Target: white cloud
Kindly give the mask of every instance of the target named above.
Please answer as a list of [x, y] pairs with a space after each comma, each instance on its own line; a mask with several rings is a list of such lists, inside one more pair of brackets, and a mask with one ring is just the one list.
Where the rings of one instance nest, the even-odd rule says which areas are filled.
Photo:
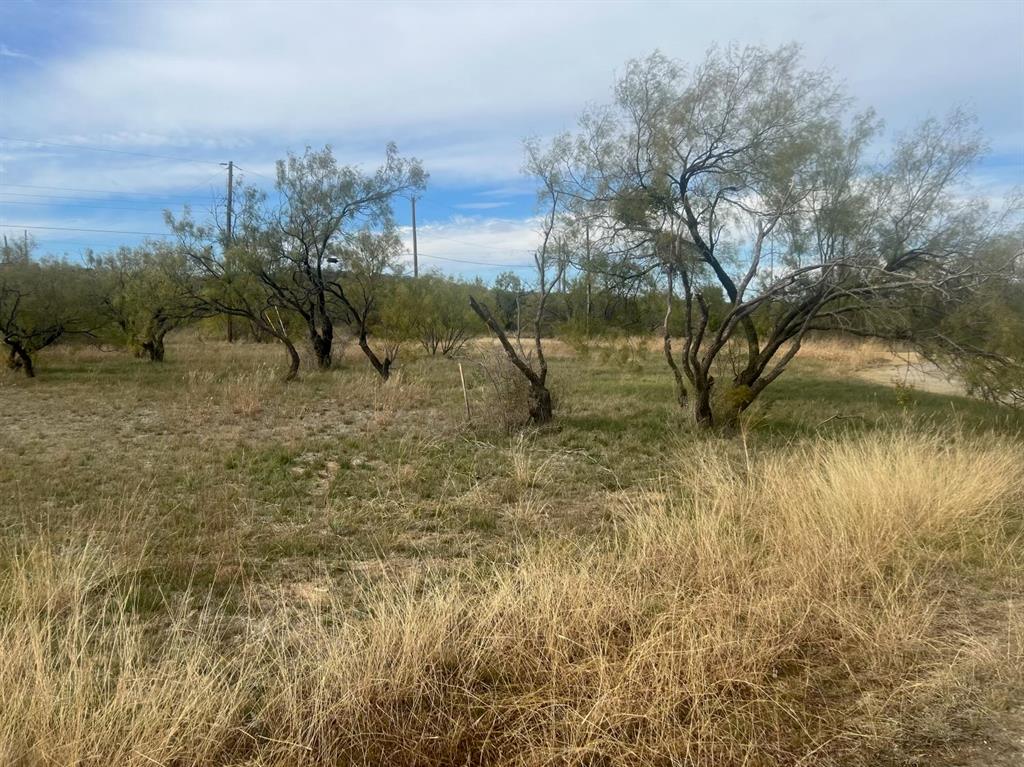
[[[532, 268], [532, 254], [539, 243], [538, 222], [534, 219], [511, 219], [457, 216], [446, 222], [417, 227], [417, 240], [421, 270], [428, 271], [434, 269], [450, 274], [480, 274], [489, 280], [502, 271], [512, 269], [524, 272]], [[403, 227], [400, 231], [407, 253], [404, 261], [411, 266], [412, 239], [410, 227]]]
[[[187, 14], [170, 2], [120, 6], [100, 40], [82, 52], [11, 79], [0, 90], [11, 105], [10, 129], [56, 136], [76, 135], [131, 146], [224, 146], [242, 140], [273, 141], [294, 147], [333, 138], [338, 145], [376, 144], [395, 137], [411, 152], [431, 158], [438, 173], [486, 173], [497, 164], [506, 178], [518, 171], [520, 137], [569, 127], [582, 105], [609, 97], [614, 72], [629, 58], [659, 48], [691, 62], [714, 40], [776, 44], [793, 39], [805, 43], [809, 64], [832, 66], [864, 104], [873, 104], [897, 126], [920, 114], [944, 111], [954, 101], [975, 106], [995, 137], [1020, 124], [1019, 91], [1023, 78], [1019, 53], [1022, 6], [1010, 3], [860, 5], [639, 3], [459, 4], [408, 3], [328, 4], [295, 2], [286, 5], [218, 3], [191, 5]], [[679, 34], [682, 29], [708, 30], [706, 35]]]
[[[40, 187], [55, 187], [53, 194], [67, 195], [67, 189], [108, 190], [111, 195], [123, 194], [142, 195], [177, 194], [191, 188], [204, 192], [209, 188], [204, 182], [208, 180], [219, 188], [223, 186], [224, 171], [215, 164], [180, 163], [139, 160], [127, 162], [122, 159], [104, 162], [74, 160], [69, 163], [67, 155], [56, 153], [37, 153], [30, 155], [15, 155], [16, 159], [3, 161], [3, 169], [0, 173], [0, 184], [30, 185]], [[4, 191], [14, 191], [12, 186]]]
[[455, 208], [471, 210], [484, 210], [505, 207], [512, 203], [506, 202], [472, 202], [470, 203], [461, 203], [454, 206]]
[[[34, 57], [38, 65], [20, 68], [12, 61], [0, 82], [0, 135], [203, 159], [207, 165], [67, 150], [32, 149], [0, 141], [0, 182], [179, 194], [197, 187], [206, 195], [220, 160], [233, 159], [244, 169], [272, 177], [274, 161], [287, 150], [332, 143], [344, 161], [375, 167], [386, 141], [396, 139], [403, 153], [422, 157], [436, 187], [492, 186], [463, 209], [488, 210], [483, 204], [533, 192], [534, 186], [520, 180], [521, 138], [569, 129], [587, 103], [609, 101], [614, 77], [628, 59], [659, 49], [685, 61], [697, 61], [711, 43], [804, 44], [807, 64], [832, 68], [861, 106], [873, 105], [895, 131], [960, 103], [977, 112], [995, 151], [1019, 156], [1024, 129], [1020, 98], [1024, 83], [1020, 46], [1024, 4], [1003, 2], [923, 3], [616, 2], [484, 3], [205, 3], [188, 5], [155, 2], [112, 6], [60, 16], [69, 29], [53, 29], [54, 36], [75, 41], [42, 55], [21, 37], [14, 48], [0, 44], [0, 57]], [[501, 219], [461, 223], [474, 245], [484, 244]], [[512, 243], [524, 244], [523, 223], [507, 224]], [[1019, 167], [999, 170], [1003, 183]]]
[[32, 59], [28, 54], [15, 50], [4, 44], [0, 43], [0, 57], [19, 59]]

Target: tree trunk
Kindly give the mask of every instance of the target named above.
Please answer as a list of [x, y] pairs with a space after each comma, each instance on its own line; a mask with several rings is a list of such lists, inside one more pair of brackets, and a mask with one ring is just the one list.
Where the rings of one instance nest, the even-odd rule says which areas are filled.
[[670, 325], [673, 298], [672, 287], [673, 273], [671, 268], [668, 268], [668, 286], [666, 300], [666, 311], [663, 323], [663, 351], [668, 365], [673, 373], [676, 399], [680, 407], [685, 408], [687, 404], [687, 392], [682, 373], [673, 355]]
[[164, 333], [160, 333], [141, 344], [141, 350], [148, 358], [150, 362], [163, 362], [165, 357]]
[[591, 336], [591, 325], [592, 303], [592, 281], [589, 272], [587, 272], [586, 293], [586, 311], [585, 328], [586, 338], [589, 340]]
[[321, 320], [320, 327], [317, 326], [314, 320], [307, 320], [310, 338], [318, 367], [323, 370], [329, 369], [332, 364], [333, 332], [334, 328], [330, 319], [325, 314]]
[[550, 422], [553, 418], [553, 412], [551, 396], [549, 390], [543, 385], [539, 385], [531, 383], [529, 394], [529, 414], [532, 421], [536, 424], [542, 424]]
[[664, 353], [669, 366], [673, 374], [676, 399], [678, 405], [682, 408], [686, 408], [688, 401], [688, 392], [681, 372], [673, 356], [670, 337], [666, 334], [664, 341]]
[[390, 377], [390, 371], [393, 360], [390, 356], [386, 355], [382, 361], [368, 344], [367, 333], [365, 328], [360, 328], [358, 345], [382, 379], [386, 382]]
[[701, 386], [695, 387], [694, 419], [697, 426], [703, 429], [711, 429], [714, 425], [714, 417], [711, 405], [711, 393], [713, 381], [709, 380], [705, 386]]
[[35, 377], [33, 364], [30, 353], [24, 347], [17, 343], [8, 343], [11, 349], [8, 365], [13, 369], [23, 369], [26, 377], [31, 378]]
[[154, 338], [150, 359], [154, 362], [163, 362], [165, 357], [164, 334], [161, 333]]
[[283, 335], [278, 338], [284, 344], [289, 355], [289, 370], [284, 380], [288, 382], [297, 379], [300, 363], [300, 358], [296, 348], [289, 338]]
[[289, 337], [283, 322], [279, 327], [274, 325], [268, 313], [266, 317], [258, 319], [254, 316], [249, 316], [250, 325], [254, 332], [258, 332], [263, 337], [274, 337], [284, 345], [289, 356], [289, 369], [284, 379], [285, 383], [297, 379], [301, 360], [297, 350]]
[[[528, 409], [530, 418], [534, 423], [541, 424], [549, 422], [553, 419], [553, 411], [550, 393], [546, 386], [546, 373], [539, 374], [530, 367], [519, 355], [508, 339], [507, 335], [486, 306], [479, 303], [471, 296], [469, 300], [471, 308], [497, 337], [511, 363], [520, 371], [530, 384]], [[538, 336], [537, 340], [538, 356], [543, 365], [543, 358], [540, 348], [538, 323]]]
[[332, 342], [330, 338], [326, 338], [316, 333], [311, 333], [310, 337], [317, 365], [322, 370], [330, 369], [332, 365]]

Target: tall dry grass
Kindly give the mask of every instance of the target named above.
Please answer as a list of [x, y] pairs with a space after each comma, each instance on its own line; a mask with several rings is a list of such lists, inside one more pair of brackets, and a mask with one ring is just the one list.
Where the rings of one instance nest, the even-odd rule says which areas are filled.
[[133, 590], [123, 568], [88, 544], [75, 552], [41, 544], [12, 559], [0, 588], [0, 762], [6, 765], [54, 765], [215, 764], [235, 735], [248, 699], [236, 688], [240, 668], [213, 648], [212, 632], [203, 625], [212, 614], [196, 616], [172, 612], [156, 625], [145, 625], [129, 611]]
[[818, 443], [736, 464], [709, 446], [676, 456], [678, 471], [627, 504], [614, 542], [586, 547], [562, 542], [525, 552], [518, 566], [498, 570], [485, 582], [449, 583], [443, 587], [395, 586], [375, 598], [367, 615], [345, 618], [344, 606], [303, 614], [286, 606], [254, 613], [235, 628], [209, 605], [194, 614], [172, 611], [155, 621], [132, 617], [130, 577], [89, 547], [77, 553], [39, 546], [13, 562], [0, 585], [0, 690], [0, 762], [5, 764], [326, 765], [670, 765], [870, 764], [903, 760], [911, 748], [953, 736], [984, 708], [984, 693], [994, 680], [1020, 673], [1020, 654], [1006, 638], [1022, 634], [1018, 617], [997, 626], [974, 626], [951, 595], [966, 573], [1005, 567], [1014, 550], [1002, 527], [1024, 505], [1024, 472], [1017, 443], [900, 433]]
[[825, 363], [843, 370], [858, 370], [877, 365], [896, 362], [900, 360], [890, 347], [880, 341], [839, 336], [814, 336], [803, 341], [799, 354], [801, 359], [810, 359]]

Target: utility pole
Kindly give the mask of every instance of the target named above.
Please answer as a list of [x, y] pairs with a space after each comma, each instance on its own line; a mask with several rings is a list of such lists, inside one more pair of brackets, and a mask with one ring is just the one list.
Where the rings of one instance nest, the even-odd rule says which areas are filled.
[[418, 256], [417, 237], [416, 214], [416, 198], [414, 195], [411, 199], [412, 229], [413, 245], [413, 256], [414, 278], [418, 278]]
[[586, 287], [586, 338], [590, 339], [590, 334], [592, 298], [591, 256], [591, 247], [589, 221], [585, 221], [585, 243], [586, 253], [585, 257]]
[[[227, 178], [226, 225], [225, 250], [229, 249], [232, 245], [233, 207], [233, 161], [227, 162], [228, 174]], [[227, 317], [227, 339], [228, 343], [233, 343], [235, 339], [234, 337], [233, 316], [229, 314]]]
[[226, 240], [227, 247], [230, 247], [232, 243], [233, 195], [233, 161], [229, 161], [227, 164], [228, 169], [227, 186]]

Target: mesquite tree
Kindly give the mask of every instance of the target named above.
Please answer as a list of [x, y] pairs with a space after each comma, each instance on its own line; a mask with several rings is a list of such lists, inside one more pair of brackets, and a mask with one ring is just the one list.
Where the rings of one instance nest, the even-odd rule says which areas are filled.
[[[290, 381], [297, 377], [301, 359], [286, 322], [288, 306], [260, 275], [273, 269], [273, 258], [260, 247], [260, 229], [256, 223], [244, 216], [240, 216], [231, 248], [223, 248], [224, 239], [213, 226], [202, 225], [192, 219], [187, 207], [179, 219], [165, 212], [166, 223], [178, 237], [177, 248], [183, 259], [184, 268], [175, 275], [177, 286], [197, 312], [246, 319], [259, 334], [277, 339], [286, 349], [290, 361], [285, 380]], [[256, 195], [256, 190], [247, 190], [246, 195]], [[246, 205], [242, 210], [252, 210], [254, 206]]]
[[[561, 176], [566, 194], [586, 203], [591, 220], [601, 219], [604, 240], [616, 243], [611, 250], [639, 276], [662, 270], [671, 309], [673, 288], [680, 295], [683, 330], [678, 356], [667, 336], [664, 351], [676, 377], [678, 399], [692, 406], [696, 422], [704, 427], [731, 422], [786, 370], [809, 331], [840, 330], [917, 343], [943, 341], [919, 316], [973, 299], [981, 285], [1006, 264], [980, 264], [972, 257], [1000, 225], [985, 208], [958, 195], [957, 184], [983, 147], [971, 121], [957, 112], [944, 121], [930, 120], [895, 141], [887, 157], [873, 157], [881, 126], [871, 113], [849, 116], [845, 97], [828, 74], [802, 69], [796, 46], [770, 51], [752, 47], [712, 51], [701, 65], [688, 71], [659, 54], [631, 63], [616, 88], [615, 105], [586, 115], [573, 154]], [[710, 297], [722, 295], [725, 303], [715, 311]]]
[[337, 252], [338, 267], [327, 274], [324, 284], [329, 294], [338, 300], [346, 313], [346, 320], [353, 327], [360, 348], [382, 380], [387, 381], [399, 350], [402, 334], [391, 334], [375, 350], [369, 341], [389, 275], [397, 273], [403, 246], [397, 234], [391, 230], [380, 233], [364, 230], [348, 240], [348, 244]]
[[20, 370], [28, 377], [35, 377], [34, 354], [68, 336], [90, 334], [100, 324], [92, 298], [88, 271], [80, 266], [59, 261], [35, 261], [25, 257], [0, 262], [0, 338], [8, 349], [8, 365], [11, 369]]
[[[242, 215], [257, 229], [250, 238], [261, 253], [257, 276], [286, 308], [303, 321], [319, 368], [330, 368], [336, 322], [358, 315], [344, 302], [344, 264], [337, 266], [343, 255], [353, 261], [353, 253], [364, 245], [379, 250], [381, 244], [366, 238], [369, 231], [388, 239], [394, 229], [392, 202], [395, 197], [423, 190], [427, 176], [418, 160], [401, 158], [394, 144], [388, 144], [384, 164], [370, 175], [353, 166], [339, 166], [330, 147], [315, 151], [308, 148], [302, 156], [291, 155], [277, 163], [276, 200], [272, 205], [266, 195], [250, 193], [245, 196], [247, 209]], [[375, 362], [367, 344], [359, 344], [379, 373], [385, 364], [379, 359]], [[368, 264], [378, 259], [380, 252], [365, 252], [359, 257]]]
[[423, 190], [427, 177], [418, 160], [400, 158], [395, 146], [389, 143], [384, 164], [370, 175], [353, 166], [339, 166], [329, 146], [321, 150], [307, 149], [302, 156], [291, 155], [277, 164], [276, 195], [273, 201], [263, 190], [241, 184], [230, 247], [224, 247], [226, 237], [218, 235], [218, 224], [198, 225], [187, 212], [179, 221], [168, 215], [168, 223], [179, 235], [179, 243], [192, 269], [192, 297], [219, 313], [247, 318], [257, 332], [275, 337], [284, 344], [290, 357], [289, 380], [297, 376], [300, 358], [288, 326], [293, 320], [305, 327], [318, 367], [331, 367], [336, 325], [339, 321], [353, 323], [365, 354], [378, 372], [386, 379], [393, 359], [389, 354], [378, 355], [368, 343], [370, 322], [378, 299], [360, 301], [371, 287], [379, 284], [380, 273], [393, 265], [396, 258], [392, 200], [397, 195]]
[[551, 394], [547, 386], [548, 364], [543, 348], [542, 335], [549, 298], [561, 281], [568, 263], [568, 249], [564, 231], [566, 208], [570, 198], [563, 192], [559, 166], [566, 147], [563, 140], [557, 140], [546, 150], [535, 142], [527, 142], [527, 171], [541, 180], [542, 185], [538, 193], [538, 201], [544, 211], [540, 230], [541, 242], [534, 255], [537, 278], [536, 294], [537, 304], [533, 320], [533, 335], [535, 362], [519, 345], [518, 349], [510, 342], [504, 329], [487, 306], [470, 297], [470, 306], [498, 339], [512, 364], [525, 378], [529, 385], [528, 404], [530, 420], [539, 425], [551, 421], [553, 414]]
[[151, 242], [134, 248], [124, 247], [113, 253], [101, 256], [89, 254], [87, 261], [96, 274], [97, 302], [104, 317], [109, 320], [117, 339], [129, 345], [138, 356], [144, 356], [153, 362], [163, 362], [165, 355], [164, 337], [174, 329], [205, 315], [204, 309], [193, 301], [179, 276], [185, 269], [185, 257], [180, 250], [166, 243]]
[[398, 282], [388, 297], [383, 319], [385, 325], [421, 345], [425, 352], [431, 356], [455, 357], [466, 344], [477, 324], [477, 320], [467, 303], [469, 286], [435, 274]]
[[1024, 254], [1024, 226], [1003, 236], [992, 238], [987, 247], [975, 254], [976, 258], [988, 263], [994, 271], [1010, 261], [1014, 267], [998, 279], [988, 281], [972, 300], [932, 308], [932, 313], [917, 312], [916, 320], [927, 327], [913, 329], [924, 341], [917, 346], [923, 354], [942, 368], [952, 371], [965, 385], [969, 393], [992, 402], [1024, 408]]

